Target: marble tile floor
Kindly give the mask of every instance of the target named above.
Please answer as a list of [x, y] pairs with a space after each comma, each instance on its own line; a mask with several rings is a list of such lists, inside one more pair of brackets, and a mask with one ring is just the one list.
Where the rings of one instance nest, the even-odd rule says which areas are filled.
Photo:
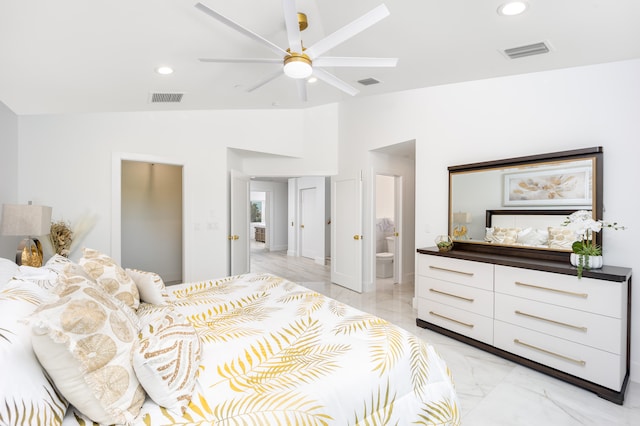
[[360, 294], [331, 283], [329, 267], [315, 264], [312, 260], [298, 257], [288, 257], [285, 252], [268, 252], [258, 246], [253, 246], [251, 254], [251, 271], [274, 273], [347, 304], [385, 319], [413, 333], [435, 346], [452, 371], [461, 406], [463, 426], [576, 426], [580, 425], [599, 426], [617, 425], [640, 426], [640, 383], [630, 382], [626, 394], [624, 406], [620, 406], [600, 398], [595, 394], [529, 369], [415, 325], [416, 312], [412, 307], [414, 292], [414, 283], [393, 284], [391, 279], [378, 280], [376, 292]]

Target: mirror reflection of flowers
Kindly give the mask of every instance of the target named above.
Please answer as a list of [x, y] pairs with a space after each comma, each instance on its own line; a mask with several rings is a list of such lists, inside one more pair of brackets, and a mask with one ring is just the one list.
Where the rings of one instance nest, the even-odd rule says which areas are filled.
[[572, 250], [578, 257], [578, 276], [581, 277], [583, 268], [590, 269], [589, 256], [602, 256], [602, 247], [595, 243], [595, 234], [599, 232], [604, 228], [610, 228], [616, 230], [623, 230], [626, 228], [616, 222], [606, 222], [602, 220], [593, 219], [592, 212], [584, 210], [580, 210], [570, 214], [562, 225], [567, 226], [574, 231], [580, 237], [572, 245]]

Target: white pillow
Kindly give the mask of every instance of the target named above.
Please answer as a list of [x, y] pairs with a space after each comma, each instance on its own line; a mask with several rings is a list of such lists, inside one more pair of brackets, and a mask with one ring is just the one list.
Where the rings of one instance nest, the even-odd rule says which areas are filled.
[[123, 309], [130, 310], [108, 294], [100, 287], [81, 276], [68, 276], [58, 288], [62, 287], [59, 301], [41, 306], [31, 317], [33, 351], [63, 396], [82, 413], [97, 423], [112, 424], [131, 423], [137, 415], [146, 397], [135, 375], [131, 361], [131, 351], [137, 335], [137, 326]]
[[160, 276], [156, 273], [127, 268], [125, 271], [131, 277], [135, 283], [139, 293], [141, 301], [157, 305], [166, 303], [169, 299], [164, 282]]
[[133, 365], [138, 379], [151, 399], [159, 405], [182, 415], [190, 402], [196, 383], [196, 379], [201, 358], [201, 343], [194, 327], [184, 316], [169, 306], [160, 307], [157, 305], [143, 304], [138, 311], [142, 326], [133, 353]]
[[0, 289], [13, 277], [17, 274], [19, 270], [19, 266], [13, 261], [4, 258], [0, 258]]
[[12, 425], [24, 424], [61, 425], [68, 403], [56, 390], [47, 378], [32, 349], [31, 340], [31, 329], [25, 321], [41, 303], [54, 301], [57, 297], [33, 283], [18, 279], [13, 279], [0, 290], [0, 393], [4, 401], [0, 404], [0, 423]]
[[34, 267], [23, 265], [19, 267], [19, 271], [16, 277], [27, 280], [36, 284], [43, 289], [51, 290], [55, 288], [57, 284], [58, 276], [58, 272], [42, 267]]
[[86, 272], [88, 274], [110, 294], [121, 300], [134, 309], [138, 307], [140, 302], [139, 295], [136, 284], [118, 264], [108, 256], [94, 249], [84, 248], [83, 255], [79, 262]]
[[517, 238], [517, 243], [532, 246], [543, 246], [548, 244], [548, 232], [540, 229], [532, 228], [526, 228], [519, 232]]

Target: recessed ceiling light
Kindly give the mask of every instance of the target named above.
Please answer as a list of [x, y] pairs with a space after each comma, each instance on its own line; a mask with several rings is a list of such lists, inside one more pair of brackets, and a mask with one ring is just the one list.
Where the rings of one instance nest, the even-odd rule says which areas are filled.
[[173, 69], [171, 67], [165, 66], [161, 66], [155, 69], [158, 74], [164, 75], [168, 75], [173, 73]]
[[307, 82], [312, 84], [317, 82], [318, 81], [317, 77], [313, 76], [308, 78]]
[[499, 7], [497, 11], [499, 15], [507, 16], [511, 16], [518, 15], [524, 12], [528, 7], [528, 3], [524, 1], [512, 1], [504, 4]]

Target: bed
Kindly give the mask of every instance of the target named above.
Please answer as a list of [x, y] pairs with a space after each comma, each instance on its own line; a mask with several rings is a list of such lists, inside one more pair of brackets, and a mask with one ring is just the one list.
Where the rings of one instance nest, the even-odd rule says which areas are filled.
[[574, 229], [563, 225], [567, 217], [576, 210], [532, 210], [513, 209], [509, 210], [486, 210], [486, 224], [484, 241], [490, 243], [553, 249], [562, 250], [571, 250], [571, 244], [577, 239]]
[[[166, 287], [155, 273], [122, 269], [102, 253], [88, 251], [78, 264], [55, 256], [43, 268], [21, 269], [0, 261], [0, 313], [0, 350], [5, 404], [0, 409], [0, 423], [16, 424], [26, 421], [43, 424], [86, 425], [101, 423], [152, 425], [204, 424], [211, 425], [367, 425], [400, 424], [459, 425], [460, 408], [449, 369], [434, 347], [389, 322], [343, 304], [280, 277], [268, 274], [249, 274]], [[10, 375], [20, 379], [20, 387], [9, 387]], [[16, 359], [29, 364], [29, 371], [19, 371]], [[70, 386], [69, 373], [78, 375], [76, 385]], [[95, 312], [108, 312], [97, 320]], [[118, 358], [121, 365], [109, 366]], [[20, 345], [20, 351], [6, 349]], [[3, 313], [12, 312], [11, 320]], [[77, 320], [84, 314], [87, 321]]]

